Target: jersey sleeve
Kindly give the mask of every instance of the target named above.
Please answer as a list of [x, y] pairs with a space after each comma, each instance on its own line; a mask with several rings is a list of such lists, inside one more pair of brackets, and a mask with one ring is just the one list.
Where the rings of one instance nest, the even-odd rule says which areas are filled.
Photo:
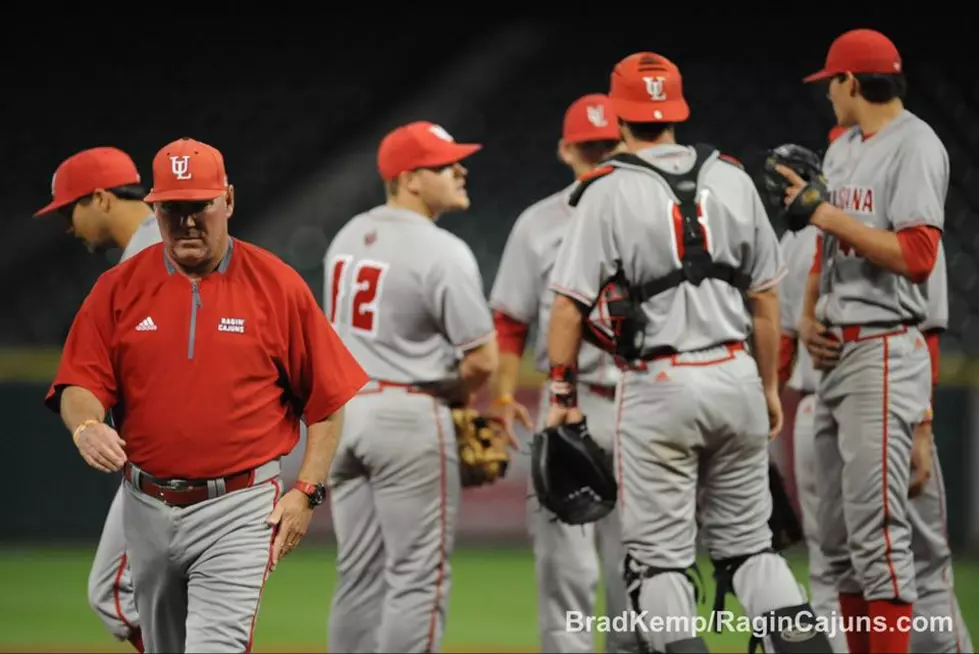
[[948, 303], [948, 292], [947, 269], [945, 252], [941, 241], [939, 241], [937, 259], [926, 284], [927, 300], [927, 315], [920, 327], [922, 331], [940, 330], [945, 331], [948, 325], [949, 308]]
[[587, 306], [593, 305], [603, 282], [614, 274], [621, 256], [614, 235], [611, 212], [607, 210], [607, 190], [598, 184], [583, 194], [576, 208], [568, 230], [557, 253], [550, 280], [550, 288], [555, 292]]
[[289, 341], [287, 345], [288, 368], [286, 372], [292, 392], [302, 402], [304, 419], [310, 425], [323, 421], [342, 407], [369, 381], [369, 377], [341, 340], [317, 304], [313, 295], [302, 279], [298, 278], [293, 285], [293, 300], [284, 312], [288, 327], [286, 331]]
[[104, 276], [97, 282], [83, 302], [70, 328], [55, 377], [45, 398], [45, 406], [59, 414], [61, 393], [66, 387], [75, 386], [86, 389], [96, 397], [107, 413], [116, 404], [118, 397], [118, 382], [113, 363], [112, 340], [112, 313], [110, 295], [110, 285]]
[[949, 180], [949, 162], [947, 152], [938, 137], [929, 130], [921, 130], [903, 144], [896, 159], [890, 195], [887, 201], [887, 213], [895, 231], [922, 225], [944, 229], [944, 210]]
[[754, 233], [754, 241], [747, 257], [745, 269], [750, 278], [750, 285], [749, 292], [758, 292], [770, 289], [778, 285], [786, 271], [784, 266], [778, 238], [771, 224], [766, 210], [758, 193], [753, 184], [749, 180], [746, 186], [751, 197], [751, 205], [750, 210], [753, 215]]
[[539, 272], [540, 265], [534, 247], [532, 214], [525, 212], [517, 220], [506, 241], [490, 295], [490, 307], [525, 324], [533, 323], [537, 314], [541, 292], [541, 276]]
[[495, 336], [495, 330], [492, 315], [484, 294], [482, 279], [476, 259], [469, 247], [460, 241], [452, 241], [449, 247], [444, 247], [429, 269], [425, 279], [430, 309], [448, 341], [455, 347], [467, 351], [483, 344]]

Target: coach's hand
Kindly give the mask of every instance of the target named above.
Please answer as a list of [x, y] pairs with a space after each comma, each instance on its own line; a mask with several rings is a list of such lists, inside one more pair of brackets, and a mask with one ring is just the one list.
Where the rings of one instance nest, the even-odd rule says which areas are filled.
[[932, 456], [932, 426], [930, 421], [918, 425], [914, 431], [913, 444], [911, 454], [911, 476], [909, 486], [909, 497], [913, 498], [919, 495], [924, 489], [931, 477], [933, 461]]
[[821, 370], [828, 370], [834, 368], [838, 361], [842, 345], [826, 327], [816, 320], [803, 318], [799, 329], [800, 337], [808, 352], [816, 369]]
[[309, 497], [297, 489], [291, 489], [278, 502], [267, 520], [267, 524], [277, 528], [276, 536], [272, 546], [271, 561], [271, 569], [274, 570], [280, 559], [284, 557], [296, 547], [306, 532], [312, 516], [313, 510], [309, 505]]
[[80, 453], [88, 465], [103, 472], [115, 472], [121, 470], [127, 460], [127, 456], [124, 450], [126, 444], [112, 427], [104, 423], [99, 422], [85, 427], [78, 433], [76, 444]]

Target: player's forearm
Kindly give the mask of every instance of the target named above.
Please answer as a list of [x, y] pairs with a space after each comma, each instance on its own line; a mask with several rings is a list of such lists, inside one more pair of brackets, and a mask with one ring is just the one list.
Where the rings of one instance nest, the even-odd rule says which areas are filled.
[[903, 276], [910, 276], [907, 261], [896, 233], [886, 230], [869, 227], [856, 220], [838, 208], [828, 203], [824, 203], [813, 213], [811, 223], [826, 232], [834, 235], [854, 249], [861, 256], [877, 266]]
[[330, 468], [336, 452], [343, 422], [343, 409], [341, 408], [323, 421], [308, 425], [305, 450], [298, 473], [297, 480], [313, 483], [326, 483]]
[[801, 312], [801, 316], [803, 320], [815, 320], [815, 308], [818, 300], [819, 292], [819, 273], [813, 273], [811, 271], [807, 277], [804, 294]]
[[102, 422], [105, 418], [105, 410], [98, 398], [91, 392], [79, 386], [69, 386], [63, 390], [60, 402], [60, 414], [65, 425], [72, 434], [85, 421], [95, 420]]
[[519, 373], [521, 362], [521, 356], [511, 352], [501, 352], [499, 356], [499, 365], [490, 385], [493, 398], [512, 397], [515, 392], [519, 378]]
[[574, 301], [563, 295], [556, 295], [552, 309], [549, 325], [548, 336], [548, 356], [551, 365], [575, 366], [577, 362], [582, 338], [582, 316]]
[[500, 359], [498, 346], [495, 339], [491, 339], [482, 345], [466, 353], [459, 365], [459, 377], [463, 392], [467, 397], [475, 393], [485, 385], [496, 372], [499, 366]]
[[766, 391], [778, 392], [779, 388], [778, 375], [779, 349], [781, 333], [779, 323], [779, 308], [777, 291], [773, 288], [750, 296], [750, 301], [753, 318], [753, 352], [763, 385]]

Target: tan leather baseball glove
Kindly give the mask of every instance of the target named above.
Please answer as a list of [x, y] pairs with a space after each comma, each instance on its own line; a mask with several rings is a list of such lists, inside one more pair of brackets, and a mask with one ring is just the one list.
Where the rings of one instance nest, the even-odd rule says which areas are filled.
[[452, 408], [452, 414], [457, 440], [462, 488], [475, 487], [491, 484], [505, 476], [510, 460], [507, 435], [502, 423], [495, 419], [480, 414], [477, 410], [469, 408]]

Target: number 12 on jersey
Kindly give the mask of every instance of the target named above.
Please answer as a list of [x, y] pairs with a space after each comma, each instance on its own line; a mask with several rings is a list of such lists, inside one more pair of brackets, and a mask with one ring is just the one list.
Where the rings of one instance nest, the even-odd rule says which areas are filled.
[[383, 289], [383, 279], [388, 269], [388, 264], [366, 259], [353, 262], [353, 255], [336, 255], [330, 263], [328, 270], [328, 285], [330, 300], [327, 310], [331, 323], [338, 327], [342, 320], [352, 331], [365, 336], [377, 336], [378, 308]]

